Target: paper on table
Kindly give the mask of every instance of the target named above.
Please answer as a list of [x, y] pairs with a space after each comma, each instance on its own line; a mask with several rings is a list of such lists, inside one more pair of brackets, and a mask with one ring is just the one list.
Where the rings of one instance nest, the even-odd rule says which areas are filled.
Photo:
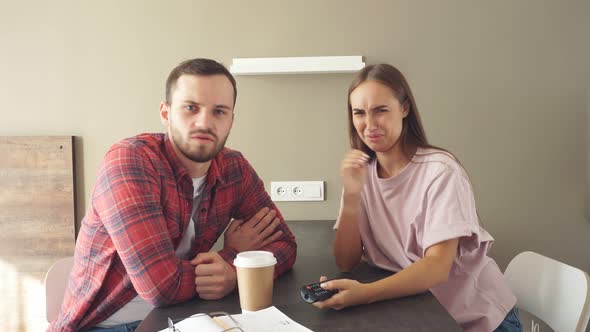
[[[313, 331], [299, 324], [291, 319], [275, 307], [274, 306], [254, 312], [242, 314], [232, 315], [232, 316], [241, 326], [246, 332], [313, 332]], [[231, 320], [227, 317], [217, 317], [226, 325], [231, 327]]]
[[[313, 332], [313, 331], [299, 324], [291, 319], [275, 307], [273, 306], [268, 308], [254, 312], [242, 314], [231, 315], [240, 325], [245, 332]], [[185, 319], [175, 324], [175, 327], [182, 332], [221, 332], [225, 328], [220, 326], [214, 321], [220, 321], [227, 328], [235, 325], [228, 316], [217, 316], [214, 320], [206, 315], [201, 316]], [[159, 332], [168, 332], [168, 329], [164, 329]]]
[[[220, 332], [225, 330], [217, 324], [212, 318], [207, 315], [203, 315], [196, 317], [190, 317], [174, 324], [175, 327], [182, 332], [198, 331], [199, 332]], [[160, 331], [161, 332], [167, 332], [170, 330], [167, 328]]]

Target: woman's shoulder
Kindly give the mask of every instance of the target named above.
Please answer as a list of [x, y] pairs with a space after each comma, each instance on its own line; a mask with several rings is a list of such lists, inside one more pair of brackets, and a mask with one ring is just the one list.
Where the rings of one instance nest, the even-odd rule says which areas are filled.
[[444, 150], [433, 148], [419, 148], [414, 156], [413, 161], [419, 170], [415, 176], [422, 179], [421, 183], [425, 183], [429, 188], [431, 185], [448, 187], [449, 185], [458, 186], [472, 192], [471, 182], [467, 173], [463, 166], [452, 153]]
[[432, 171], [445, 171], [458, 172], [462, 174], [464, 173], [464, 169], [454, 155], [444, 150], [439, 149], [435, 148], [418, 148], [412, 160], [415, 163]]

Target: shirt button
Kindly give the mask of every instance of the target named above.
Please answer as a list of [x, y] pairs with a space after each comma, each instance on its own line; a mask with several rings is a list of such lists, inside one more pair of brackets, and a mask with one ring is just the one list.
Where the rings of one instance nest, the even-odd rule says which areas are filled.
[[201, 211], [203, 213], [207, 212], [206, 211], [206, 208], [202, 208]]

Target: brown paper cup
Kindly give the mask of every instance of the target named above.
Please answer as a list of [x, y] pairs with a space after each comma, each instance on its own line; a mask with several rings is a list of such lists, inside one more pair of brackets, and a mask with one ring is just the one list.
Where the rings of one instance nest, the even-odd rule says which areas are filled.
[[242, 310], [249, 311], [256, 311], [272, 306], [272, 300], [274, 271], [276, 260], [271, 252], [263, 251], [249, 251], [238, 254], [234, 262], [237, 271], [238, 287], [240, 303]]

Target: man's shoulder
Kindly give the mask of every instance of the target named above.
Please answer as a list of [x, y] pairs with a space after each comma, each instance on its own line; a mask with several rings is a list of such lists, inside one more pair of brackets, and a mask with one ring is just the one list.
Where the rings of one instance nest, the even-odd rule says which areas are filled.
[[225, 147], [217, 154], [215, 158], [217, 163], [222, 169], [226, 170], [230, 170], [236, 168], [241, 168], [245, 165], [249, 165], [248, 161], [240, 151]]
[[219, 152], [218, 157], [221, 157], [221, 161], [240, 160], [246, 160], [246, 159], [240, 151], [236, 150], [226, 147], [225, 147]]
[[223, 177], [224, 177], [228, 180], [234, 177], [240, 177], [248, 173], [255, 173], [254, 169], [249, 162], [240, 151], [225, 147], [218, 153], [215, 159], [218, 167]]
[[126, 149], [136, 151], [144, 150], [149, 151], [156, 151], [161, 149], [163, 145], [165, 139], [165, 135], [160, 133], [143, 133], [127, 138], [123, 139], [119, 141], [112, 145], [109, 151], [120, 149]]

